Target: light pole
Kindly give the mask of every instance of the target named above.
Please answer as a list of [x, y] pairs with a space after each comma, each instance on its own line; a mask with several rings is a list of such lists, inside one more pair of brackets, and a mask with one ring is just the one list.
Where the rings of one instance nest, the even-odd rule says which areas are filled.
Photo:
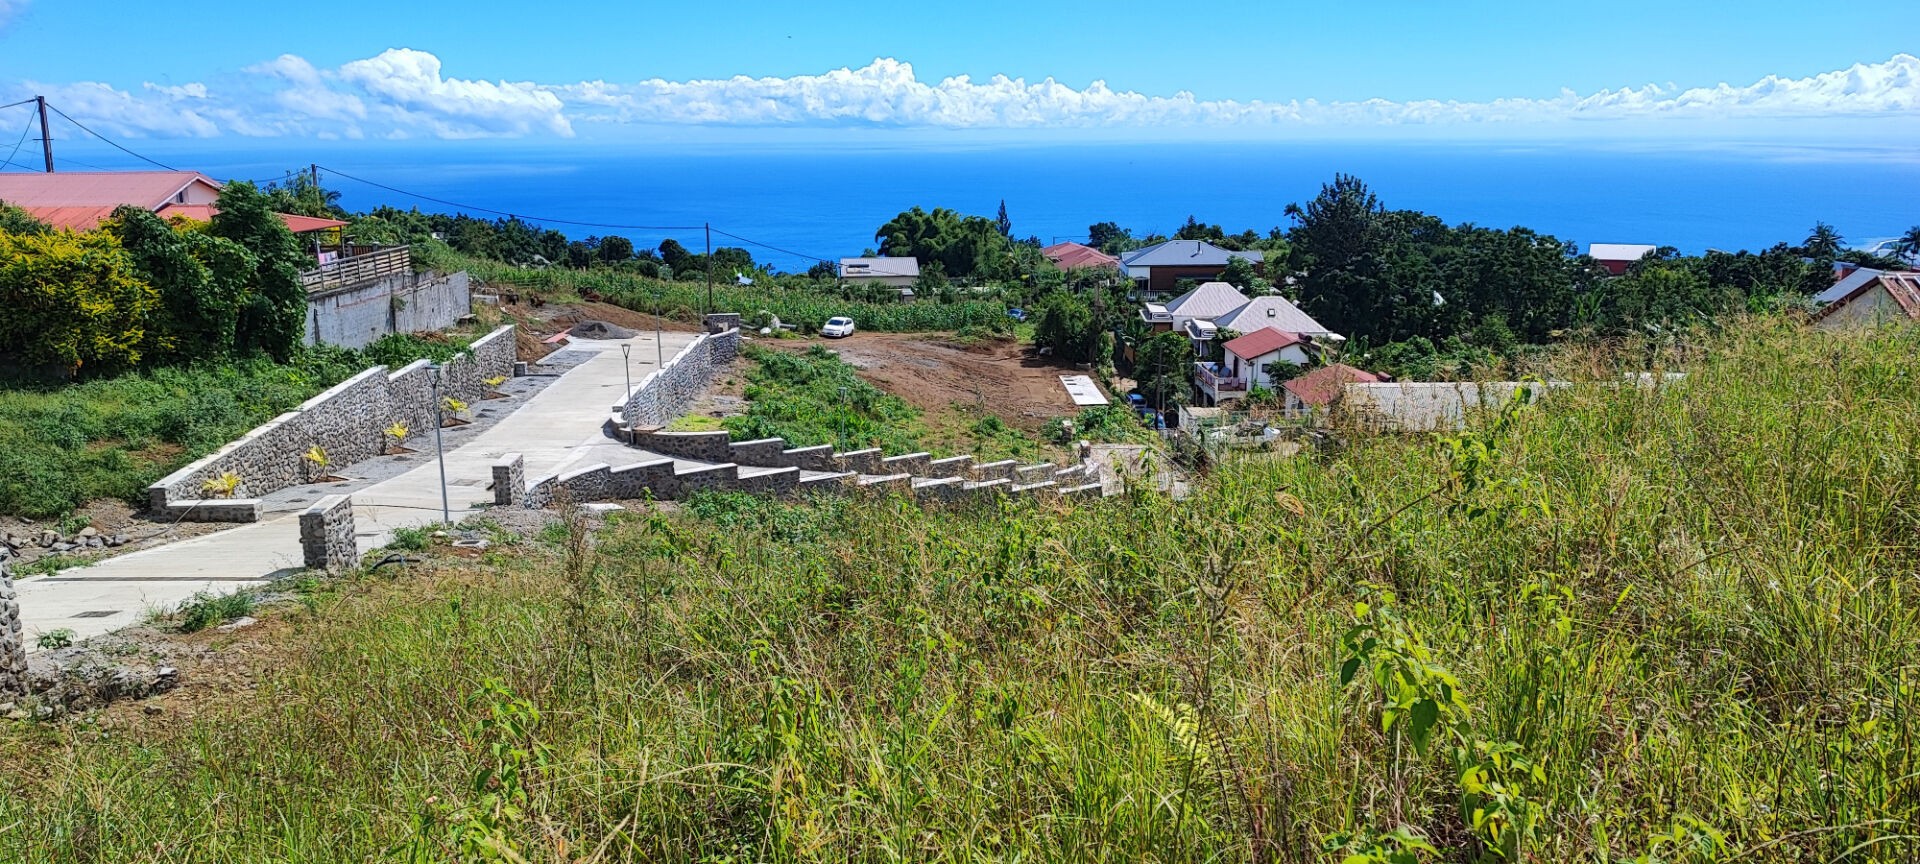
[[627, 408], [632, 399], [633, 388], [631, 382], [630, 365], [631, 342], [623, 342], [621, 346], [623, 357], [623, 371], [626, 388], [623, 396], [621, 412], [622, 423], [626, 422]]
[[838, 425], [836, 443], [839, 450], [845, 453], [844, 428], [847, 410], [848, 392], [847, 387], [839, 387], [839, 393], [842, 411], [837, 414]]
[[656, 328], [656, 372], [664, 368], [663, 355], [663, 343], [661, 317], [661, 311], [664, 304], [661, 299], [656, 299], [654, 313]]
[[441, 497], [443, 502], [443, 524], [451, 527], [450, 509], [442, 433], [442, 427], [444, 423], [444, 402], [441, 393], [441, 367], [438, 363], [428, 365], [431, 375], [436, 416], [434, 427], [436, 447], [436, 455], [439, 467]]

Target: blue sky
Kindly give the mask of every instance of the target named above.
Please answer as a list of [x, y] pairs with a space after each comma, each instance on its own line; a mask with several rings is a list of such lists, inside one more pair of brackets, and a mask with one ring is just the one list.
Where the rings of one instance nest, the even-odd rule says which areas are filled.
[[[977, 2], [962, 4], [526, 2], [407, 3], [343, 0], [315, 5], [203, 0], [136, 5], [117, 0], [0, 0], [0, 103], [42, 92], [80, 120], [126, 138], [377, 140], [459, 138], [619, 140], [668, 127], [692, 137], [804, 136], [840, 128], [963, 131], [1036, 138], [1485, 136], [1790, 139], [1804, 142], [1899, 141], [1920, 130], [1920, 39], [1912, 28], [1912, 2], [1619, 3], [1566, 11], [1536, 1], [1154, 4]], [[12, 116], [0, 114], [0, 140], [11, 136]]]

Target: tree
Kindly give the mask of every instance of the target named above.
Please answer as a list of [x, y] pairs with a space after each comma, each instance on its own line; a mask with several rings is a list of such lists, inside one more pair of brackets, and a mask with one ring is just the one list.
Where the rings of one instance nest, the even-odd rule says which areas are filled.
[[1088, 231], [1089, 238], [1087, 245], [1111, 255], [1118, 255], [1133, 248], [1134, 243], [1131, 233], [1112, 221], [1090, 224]]
[[1803, 275], [1801, 293], [1811, 295], [1820, 293], [1833, 283], [1833, 266], [1844, 247], [1844, 240], [1834, 227], [1824, 222], [1817, 222], [1801, 246], [1802, 254], [1811, 260], [1811, 268]]
[[1042, 298], [1036, 308], [1034, 345], [1049, 350], [1058, 358], [1076, 362], [1106, 361], [1098, 353], [1100, 338], [1105, 332], [1086, 301], [1077, 295], [1064, 291], [1055, 291]]
[[132, 261], [138, 275], [156, 291], [159, 305], [147, 330], [146, 360], [215, 361], [233, 350], [240, 305], [257, 262], [237, 243], [197, 231], [177, 231], [144, 207], [123, 206], [115, 210], [105, 229], [116, 237]]
[[0, 324], [0, 356], [31, 366], [52, 366], [71, 374], [82, 371], [113, 372], [136, 364], [147, 341], [146, 325], [159, 300], [155, 290], [137, 277], [134, 263], [113, 235], [102, 231], [17, 234], [0, 230]]
[[976, 216], [963, 216], [952, 210], [939, 207], [930, 212], [916, 207], [899, 214], [880, 228], [875, 236], [881, 256], [912, 257], [920, 261], [923, 268], [931, 262], [938, 261], [949, 276], [970, 276], [983, 271], [1000, 275], [1013, 269], [1007, 260], [1008, 240], [1000, 235], [992, 221]]
[[671, 238], [666, 238], [658, 245], [659, 256], [670, 271], [679, 271], [693, 256], [678, 241]]
[[289, 173], [286, 179], [269, 184], [265, 191], [270, 207], [276, 212], [332, 219], [345, 219], [350, 215], [338, 205], [339, 191], [323, 189], [308, 171], [298, 170]]
[[308, 296], [300, 280], [300, 273], [310, 263], [295, 237], [270, 207], [266, 196], [248, 181], [235, 181], [224, 186], [217, 201], [217, 212], [209, 230], [212, 235], [235, 242], [255, 259], [249, 292], [242, 303], [236, 327], [235, 344], [239, 351], [261, 351], [284, 363], [303, 339]]
[[1134, 375], [1138, 390], [1151, 405], [1162, 411], [1169, 407], [1187, 403], [1190, 398], [1190, 382], [1189, 373], [1193, 359], [1191, 343], [1183, 333], [1168, 332], [1153, 336], [1137, 348]]
[[634, 258], [634, 246], [629, 239], [616, 235], [610, 235], [600, 239], [597, 248], [593, 251], [598, 260], [609, 263], [618, 263]]
[[0, 200], [0, 232], [16, 234], [37, 234], [48, 233], [51, 229], [20, 208]]
[[1236, 256], [1230, 257], [1227, 264], [1218, 278], [1244, 291], [1255, 287], [1256, 283], [1260, 283], [1262, 287], [1268, 287], [1260, 277], [1254, 264], [1246, 258]]
[[1892, 249], [1893, 253], [1911, 262], [1920, 263], [1920, 224], [1910, 228], [1894, 242]]
[[999, 204], [995, 225], [996, 230], [1002, 237], [1011, 240], [1012, 224], [1009, 217], [1004, 199], [1002, 199]]

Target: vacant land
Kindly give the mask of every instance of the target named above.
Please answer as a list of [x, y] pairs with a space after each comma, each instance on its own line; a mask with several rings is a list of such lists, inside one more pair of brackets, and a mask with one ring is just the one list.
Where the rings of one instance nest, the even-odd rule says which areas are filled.
[[1148, 491], [1078, 506], [1024, 498], [929, 510], [889, 497], [786, 505], [738, 495], [705, 496], [598, 531], [556, 531], [472, 558], [354, 577], [284, 613], [284, 654], [257, 667], [256, 687], [201, 706], [187, 723], [166, 714], [0, 728], [0, 859], [26, 861], [1319, 861], [1909, 861], [1920, 855], [1920, 694], [1920, 377], [1920, 331], [1834, 337], [1763, 319], [1689, 346], [1598, 356], [1595, 368], [1689, 372], [1660, 390], [1602, 384], [1571, 386], [1447, 440], [1350, 434], [1340, 448], [1292, 459], [1226, 463], [1178, 503]]

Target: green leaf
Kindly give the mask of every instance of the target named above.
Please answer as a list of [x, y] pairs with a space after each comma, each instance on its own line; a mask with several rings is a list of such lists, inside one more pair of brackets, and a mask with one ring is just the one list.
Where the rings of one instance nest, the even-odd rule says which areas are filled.
[[1349, 659], [1343, 664], [1340, 670], [1340, 683], [1343, 687], [1349, 684], [1357, 672], [1360, 666], [1360, 658], [1354, 657]]
[[1410, 731], [1416, 750], [1424, 756], [1438, 718], [1438, 704], [1429, 699], [1423, 699], [1413, 703], [1409, 716]]

